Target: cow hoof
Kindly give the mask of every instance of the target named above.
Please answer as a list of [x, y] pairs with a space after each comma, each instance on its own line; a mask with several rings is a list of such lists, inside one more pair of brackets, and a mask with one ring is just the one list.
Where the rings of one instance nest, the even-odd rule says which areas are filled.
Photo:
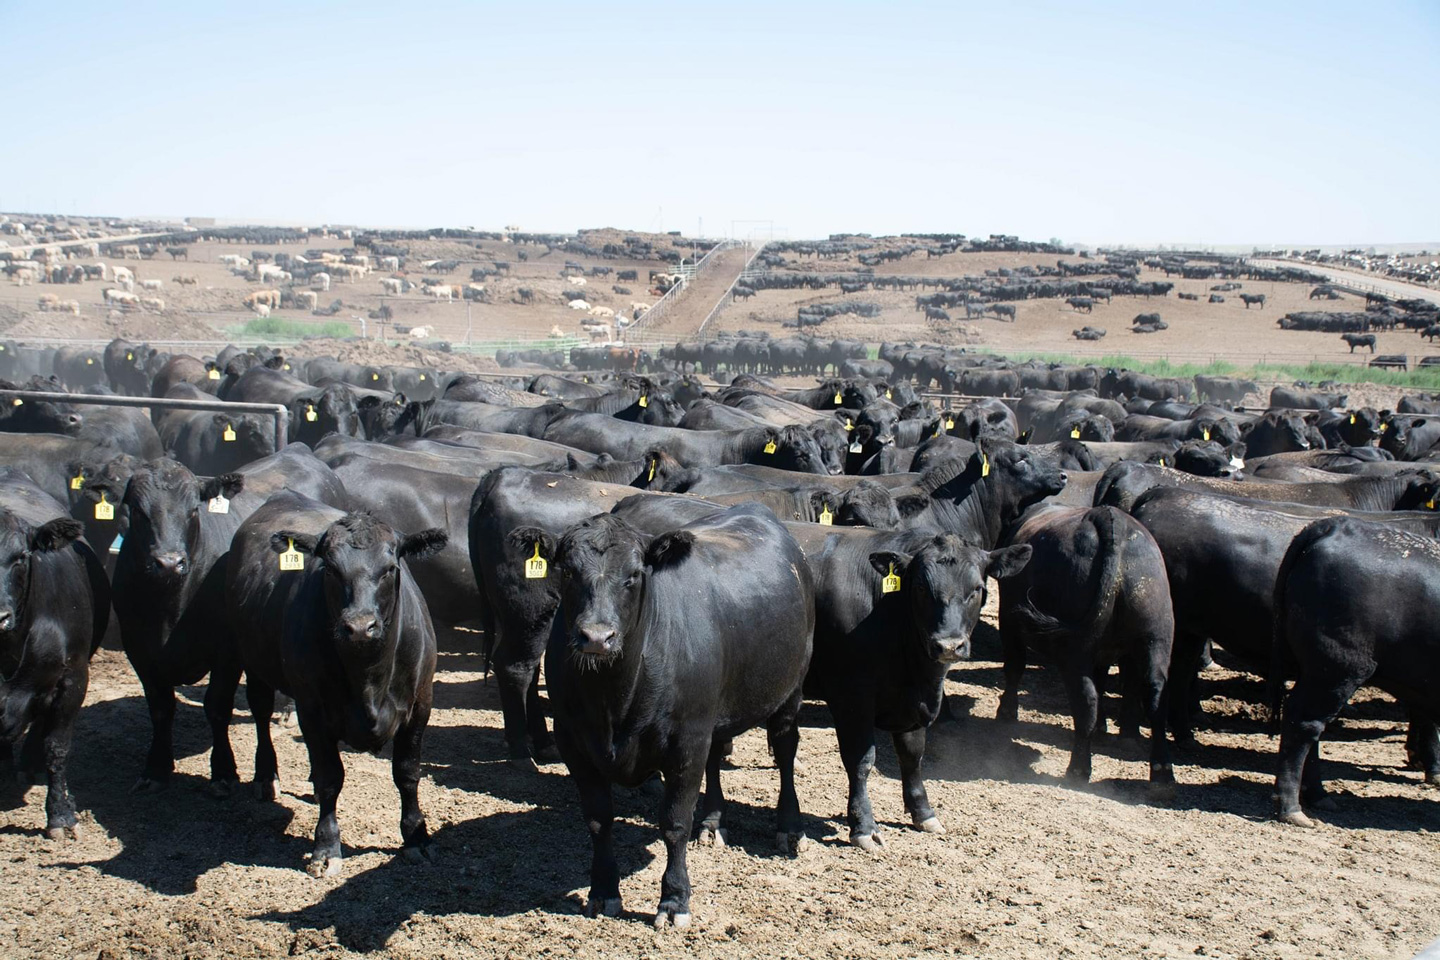
[[47, 838], [53, 841], [60, 841], [65, 839], [80, 840], [80, 833], [76, 825], [70, 825], [68, 826], [52, 826], [47, 828], [46, 833]]
[[533, 759], [536, 764], [553, 764], [562, 762], [562, 758], [557, 746], [552, 743], [534, 750]]
[[855, 835], [851, 838], [852, 844], [869, 853], [876, 854], [884, 851], [884, 843], [878, 831], [874, 833]]
[[727, 838], [725, 829], [702, 825], [697, 836], [697, 844], [704, 846], [710, 846], [716, 848], [724, 848], [727, 844]]
[[423, 846], [419, 845], [406, 846], [402, 848], [402, 857], [408, 862], [418, 864], [431, 864], [435, 862], [436, 856], [429, 844]]
[[611, 898], [589, 898], [586, 909], [586, 915], [593, 918], [601, 916], [612, 917], [618, 917], [622, 911], [622, 900], [619, 896]]
[[1294, 811], [1278, 813], [1277, 818], [1280, 822], [1288, 824], [1292, 826], [1304, 828], [1314, 828], [1316, 825], [1314, 821], [1301, 811], [1298, 810]]
[[791, 833], [787, 832], [779, 832], [776, 836], [776, 843], [778, 851], [793, 856], [798, 856], [810, 847], [812, 841], [802, 832]]
[[1177, 787], [1174, 781], [1150, 781], [1148, 788], [1148, 793], [1152, 802], [1161, 803], [1173, 803], [1177, 797]]
[[525, 756], [509, 758], [508, 762], [511, 767], [519, 772], [528, 773], [535, 773], [539, 771], [534, 759], [527, 755]]
[[677, 929], [687, 928], [691, 922], [691, 914], [687, 911], [683, 911], [675, 904], [666, 902], [661, 904], [657, 911], [654, 922], [654, 927], [660, 929], [671, 923]]
[[327, 856], [323, 855], [312, 857], [305, 870], [313, 877], [318, 878], [332, 878], [339, 875], [343, 867], [343, 859], [339, 854]]
[[265, 780], [254, 780], [252, 787], [256, 800], [262, 802], [274, 802], [278, 796], [278, 778], [272, 778]]
[[231, 780], [215, 780], [210, 782], [207, 787], [207, 791], [210, 796], [215, 799], [228, 799], [232, 794], [233, 789], [235, 785], [235, 781]]
[[163, 781], [155, 780], [142, 776], [134, 785], [131, 790], [132, 794], [151, 794], [160, 792], [165, 789], [165, 784]]
[[923, 832], [933, 834], [944, 834], [946, 831], [944, 826], [937, 816], [931, 816], [914, 823], [915, 827]]

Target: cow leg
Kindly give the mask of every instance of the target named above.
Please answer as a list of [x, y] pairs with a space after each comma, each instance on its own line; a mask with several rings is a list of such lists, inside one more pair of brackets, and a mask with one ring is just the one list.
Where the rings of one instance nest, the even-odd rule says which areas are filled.
[[580, 796], [581, 807], [592, 841], [592, 857], [590, 887], [586, 910], [588, 916], [618, 916], [623, 908], [619, 888], [619, 870], [613, 847], [613, 802], [611, 785], [580, 751], [567, 748], [567, 742], [561, 737], [561, 750]]
[[1302, 675], [1285, 701], [1275, 796], [1277, 819], [1296, 826], [1311, 827], [1315, 825], [1301, 808], [1301, 785], [1304, 780], [1304, 801], [1312, 806], [1324, 799], [1323, 783], [1318, 770], [1318, 746], [1321, 734], [1373, 671], [1366, 671], [1364, 675], [1321, 679]]
[[274, 689], [250, 675], [246, 681], [246, 694], [256, 731], [255, 772], [253, 786], [257, 799], [264, 801], [274, 801], [278, 794], [278, 762], [271, 735], [271, 721], [276, 697]]
[[1003, 667], [1005, 688], [1001, 695], [996, 716], [997, 722], [1014, 723], [1018, 721], [1018, 690], [1025, 668], [1026, 649], [1023, 639], [1011, 631], [1006, 631], [1002, 622]]
[[319, 810], [312, 855], [306, 870], [314, 877], [334, 877], [342, 870], [342, 852], [336, 811], [339, 793], [343, 787], [345, 773], [337, 742], [324, 725], [323, 718], [315, 715], [313, 707], [308, 707], [297, 702], [297, 711], [311, 766], [311, 779]]
[[1071, 759], [1065, 776], [1072, 781], [1089, 782], [1092, 770], [1091, 744], [1098, 713], [1098, 696], [1091, 673], [1072, 664], [1062, 668], [1064, 683], [1070, 703], [1074, 726], [1074, 738]]
[[1406, 744], [1407, 758], [1407, 768], [1420, 770], [1429, 784], [1440, 786], [1440, 735], [1437, 735], [1437, 724], [1422, 712], [1412, 707], [1409, 711], [1409, 721]]
[[1197, 676], [1205, 642], [1204, 638], [1177, 630], [1174, 640], [1168, 675], [1170, 719], [1176, 745], [1183, 747], [1195, 747], [1192, 719], [1193, 712], [1199, 708], [1196, 700], [1198, 693]]
[[868, 778], [874, 766], [876, 754], [875, 735], [873, 723], [874, 710], [867, 703], [845, 704], [840, 709], [832, 708], [840, 754], [849, 779], [849, 797], [847, 815], [850, 828], [850, 842], [869, 852], [877, 852], [884, 846], [875, 823], [867, 786]]
[[1150, 780], [1153, 790], [1163, 798], [1173, 795], [1175, 782], [1170, 744], [1166, 732], [1166, 720], [1168, 709], [1167, 677], [1172, 645], [1162, 636], [1144, 645], [1145, 658], [1142, 662], [1138, 656], [1133, 657], [1137, 683], [1143, 683], [1142, 695], [1144, 711], [1150, 725]]
[[[805, 840], [797, 791], [795, 787], [795, 761], [799, 740], [797, 718], [802, 699], [802, 691], [798, 686], [791, 696], [768, 721], [767, 730], [769, 745], [780, 774], [780, 789], [777, 804], [777, 843], [781, 850], [788, 853], [798, 853]], [[731, 743], [723, 744], [727, 753]]]
[[429, 857], [429, 836], [426, 821], [418, 800], [418, 785], [420, 778], [421, 749], [431, 710], [430, 703], [417, 703], [408, 721], [397, 730], [392, 743], [392, 776], [401, 800], [401, 833], [405, 855], [413, 859]]
[[502, 709], [504, 732], [511, 765], [518, 769], [535, 770], [527, 738], [528, 728], [527, 704], [538, 674], [539, 661], [526, 659], [518, 662], [503, 662], [495, 665]]
[[927, 833], [945, 833], [944, 827], [929, 802], [922, 771], [922, 765], [926, 742], [926, 727], [921, 727], [911, 731], [891, 733], [899, 764], [905, 806], [915, 827]]
[[239, 662], [216, 664], [212, 669], [204, 700], [204, 710], [212, 731], [211, 778], [211, 791], [218, 796], [227, 796], [238, 779], [236, 763], [229, 738], [229, 727], [232, 719], [234, 699], [241, 673]]
[[546, 722], [545, 713], [539, 694], [539, 676], [542, 664], [537, 662], [526, 693], [526, 717], [527, 733], [533, 758], [536, 763], [560, 763], [560, 756]]
[[134, 792], [148, 792], [162, 788], [174, 770], [173, 747], [173, 726], [176, 709], [176, 703], [173, 687], [152, 676], [148, 680], [142, 675], [141, 680], [152, 724], [152, 741], [141, 776], [133, 788]]
[[[694, 811], [700, 788], [702, 771], [699, 766], [682, 760], [679, 766], [664, 772], [664, 794], [660, 815], [660, 825], [667, 852], [667, 865], [662, 877], [661, 896], [654, 923], [661, 928], [668, 921], [678, 928], [689, 925], [691, 889], [686, 861], [687, 847], [693, 823]], [[692, 752], [682, 746], [681, 751]]]
[[88, 661], [82, 661], [78, 668], [67, 673], [61, 680], [44, 714], [36, 721], [44, 726], [43, 763], [47, 777], [46, 814], [46, 834], [51, 839], [76, 838], [77, 819], [74, 802], [69, 792], [66, 767], [73, 736], [74, 725], [83, 702], [88, 685]]
[[732, 744], [727, 740], [713, 740], [706, 762], [704, 804], [698, 838], [699, 843], [720, 847], [725, 845], [726, 839], [721, 826], [725, 803], [720, 776], [722, 763]]

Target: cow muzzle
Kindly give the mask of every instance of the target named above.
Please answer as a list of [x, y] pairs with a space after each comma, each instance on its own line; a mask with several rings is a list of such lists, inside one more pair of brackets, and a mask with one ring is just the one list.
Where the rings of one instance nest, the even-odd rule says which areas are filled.
[[580, 653], [593, 656], [610, 656], [619, 651], [619, 633], [612, 627], [600, 624], [584, 624], [577, 627], [576, 646]]
[[152, 555], [151, 561], [152, 570], [159, 574], [172, 577], [183, 576], [188, 573], [189, 569], [188, 557], [183, 553], [173, 552]]
[[938, 637], [930, 639], [930, 657], [938, 663], [946, 664], [955, 663], [968, 658], [970, 654], [970, 646], [969, 637]]
[[16, 617], [14, 611], [8, 608], [0, 609], [0, 632], [9, 632], [15, 628], [16, 624]]

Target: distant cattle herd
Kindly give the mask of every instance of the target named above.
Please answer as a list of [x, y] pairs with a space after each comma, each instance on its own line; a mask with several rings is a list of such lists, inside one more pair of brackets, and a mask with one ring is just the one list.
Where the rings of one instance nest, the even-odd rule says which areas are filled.
[[[427, 857], [430, 835], [417, 792], [439, 647], [457, 626], [478, 627], [498, 685], [509, 760], [522, 770], [563, 761], [579, 793], [574, 828], [593, 838], [588, 912], [612, 916], [622, 910], [611, 789], [663, 777], [659, 824], [668, 855], [655, 920], [683, 927], [692, 917], [687, 841], [722, 844], [730, 828], [720, 782], [733, 737], [764, 726], [780, 778], [773, 837], [787, 854], [807, 844], [794, 762], [802, 700], [827, 704], [848, 789], [849, 841], [876, 852], [896, 811], [874, 810], [865, 786], [882, 730], [895, 742], [908, 824], [924, 834], [947, 829], [921, 774], [927, 729], [944, 714], [947, 671], [966, 655], [991, 581], [997, 581], [1004, 679], [998, 717], [1013, 722], [1026, 659], [1055, 662], [1074, 716], [1069, 777], [1086, 782], [1106, 711], [1128, 738], [1148, 727], [1149, 789], [1161, 804], [1175, 792], [1173, 743], [1194, 746], [1198, 673], [1212, 643], [1268, 683], [1268, 701], [1282, 719], [1275, 780], [1275, 815], [1301, 826], [1325, 803], [1319, 737], [1362, 683], [1388, 690], [1409, 710], [1408, 756], [1420, 779], [1440, 784], [1440, 641], [1432, 619], [1440, 604], [1440, 398], [1413, 393], [1385, 411], [1350, 402], [1343, 386], [1161, 377], [1097, 366], [1024, 362], [932, 344], [859, 341], [745, 333], [647, 350], [613, 345], [496, 357], [507, 372], [489, 376], [229, 347], [212, 357], [178, 354], [119, 339], [99, 350], [0, 343], [0, 533], [7, 564], [0, 586], [4, 764], [46, 781], [45, 830], [59, 840], [77, 828], [65, 759], [97, 745], [72, 741], [92, 658], [112, 618], [145, 694], [153, 739], [111, 760], [135, 768], [142, 792], [163, 787], [175, 770], [176, 687], [207, 680], [212, 790], [232, 792], [241, 774], [228, 737], [235, 692], [243, 679], [257, 734], [253, 789], [274, 798], [280, 777], [269, 720], [291, 698], [306, 742], [319, 815], [307, 869], [328, 876], [343, 869], [337, 802], [345, 776], [340, 746], [391, 753], [403, 851]], [[210, 402], [200, 410], [79, 404], [65, 397], [78, 392]], [[1135, 325], [1162, 329], [1159, 315], [1142, 313]], [[273, 404], [278, 418], [232, 404]], [[1119, 697], [1104, 696], [1114, 663]]]

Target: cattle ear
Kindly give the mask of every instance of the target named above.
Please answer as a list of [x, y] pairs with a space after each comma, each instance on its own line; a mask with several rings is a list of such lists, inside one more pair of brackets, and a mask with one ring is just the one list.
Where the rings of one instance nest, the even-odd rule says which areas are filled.
[[1027, 445], [1033, 433], [1033, 428], [1028, 428], [1021, 432], [1017, 438], [1016, 443], [1020, 445]]
[[525, 551], [528, 558], [538, 545], [539, 556], [546, 559], [553, 559], [556, 551], [556, 539], [540, 527], [528, 526], [514, 529], [505, 537], [506, 545]]
[[245, 480], [244, 475], [236, 473], [230, 473], [203, 480], [200, 489], [200, 499], [207, 501], [221, 495], [228, 499], [232, 499], [243, 490]]
[[263, 365], [266, 369], [276, 370], [280, 369], [284, 366], [285, 360], [282, 356], [277, 355], [265, 361]]
[[1239, 459], [1243, 460], [1247, 452], [1247, 445], [1243, 442], [1235, 442], [1226, 449], [1226, 453], [1233, 458]]
[[645, 563], [652, 570], [680, 562], [688, 556], [695, 542], [695, 536], [692, 531], [678, 530], [657, 536], [646, 550]]
[[1016, 575], [1028, 564], [1032, 554], [1032, 547], [1028, 543], [1008, 547], [990, 552], [985, 569], [988, 578], [1002, 579]]
[[313, 555], [319, 538], [314, 535], [291, 531], [281, 530], [271, 535], [270, 546], [274, 553], [283, 553], [292, 548], [301, 553]]
[[[371, 395], [367, 395], [359, 399], [357, 403], [357, 409], [361, 412], [365, 412], [373, 409], [379, 406], [382, 401], [377, 397]], [[310, 402], [303, 400], [295, 400], [296, 405]]]
[[902, 519], [907, 519], [921, 513], [930, 502], [930, 498], [922, 494], [905, 494], [894, 498], [896, 509]]
[[873, 569], [882, 576], [903, 571], [913, 558], [907, 554], [891, 551], [879, 551], [870, 554], [868, 559]]
[[431, 528], [407, 536], [402, 539], [397, 550], [397, 557], [419, 560], [432, 556], [440, 551], [448, 544], [449, 534], [441, 528]]
[[857, 440], [863, 445], [868, 444], [874, 437], [874, 428], [868, 424], [856, 425], [854, 430], [853, 439]]
[[837, 497], [827, 489], [816, 489], [811, 491], [808, 499], [814, 514], [818, 516], [823, 512], [828, 510], [832, 514], [837, 512]]
[[83, 526], [79, 521], [66, 517], [52, 520], [35, 529], [30, 546], [33, 551], [45, 552], [63, 549], [81, 536], [83, 532]]
[[216, 413], [212, 415], [212, 422], [218, 426], [222, 426], [234, 423], [237, 418], [223, 413]]

